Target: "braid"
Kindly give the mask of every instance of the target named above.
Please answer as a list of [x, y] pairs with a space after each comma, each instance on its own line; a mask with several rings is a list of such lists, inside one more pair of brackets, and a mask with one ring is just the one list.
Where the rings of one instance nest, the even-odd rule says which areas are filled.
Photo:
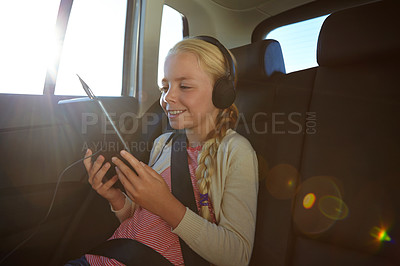
[[208, 195], [208, 199], [200, 206], [200, 215], [207, 220], [212, 221], [211, 216], [208, 205], [210, 201], [210, 197], [209, 192], [211, 181], [211, 177], [216, 170], [215, 159], [220, 143], [229, 128], [234, 128], [238, 118], [238, 109], [233, 103], [230, 107], [220, 111], [217, 117], [216, 122], [216, 126], [214, 130], [209, 133], [208, 139], [203, 146], [201, 151], [198, 156], [198, 166], [196, 170], [196, 176], [198, 180], [199, 190], [203, 200], [204, 195]]

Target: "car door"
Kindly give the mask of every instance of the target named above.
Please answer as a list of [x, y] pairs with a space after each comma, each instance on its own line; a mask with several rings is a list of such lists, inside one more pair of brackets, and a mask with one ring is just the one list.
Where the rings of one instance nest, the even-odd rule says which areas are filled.
[[[81, 160], [87, 148], [97, 151], [108, 159], [122, 149], [115, 133], [96, 103], [88, 99], [66, 104], [59, 104], [61, 100], [83, 97], [85, 91], [80, 87], [75, 88], [81, 96], [69, 96], [57, 91], [57, 86], [62, 84], [62, 66], [59, 62], [48, 67], [44, 85], [38, 93], [30, 94], [14, 90], [13, 84], [9, 83], [7, 93], [3, 92], [4, 84], [0, 96], [0, 147], [3, 155], [0, 164], [0, 207], [3, 211], [0, 227], [0, 265], [57, 265], [80, 256], [110, 236], [119, 223], [110, 210], [108, 203], [93, 191], [87, 181], [87, 175]], [[158, 103], [148, 102], [139, 119], [140, 104], [144, 98], [134, 97], [135, 87], [133, 80], [138, 67], [133, 64], [135, 49], [133, 34], [138, 37], [139, 33], [134, 31], [135, 19], [140, 15], [134, 10], [140, 9], [139, 1], [123, 1], [126, 15], [123, 29], [119, 29], [123, 36], [123, 44], [121, 52], [121, 79], [110, 96], [99, 97], [106, 108], [136, 157], [144, 162], [148, 160], [153, 141], [166, 126], [166, 120]], [[61, 0], [58, 7], [57, 27], [65, 32], [59, 36], [60, 45], [67, 49], [64, 42], [69, 16], [74, 14], [73, 1]], [[14, 83], [30, 91], [32, 82], [27, 74], [21, 71]], [[42, 1], [32, 5], [32, 12], [35, 17], [42, 14], [40, 8], [50, 3]], [[87, 7], [99, 12], [96, 0]], [[100, 79], [105, 75], [97, 73], [91, 80]], [[77, 9], [85, 1], [75, 1], [74, 5]], [[31, 44], [27, 40], [24, 47], [28, 49]], [[162, 1], [158, 1], [159, 10], [162, 8]], [[106, 33], [105, 25], [99, 29]], [[17, 7], [15, 16], [22, 10]], [[54, 69], [59, 70], [57, 79]], [[101, 64], [97, 60], [93, 64]], [[7, 80], [3, 75], [2, 81]], [[91, 15], [83, 13], [85, 17]]]

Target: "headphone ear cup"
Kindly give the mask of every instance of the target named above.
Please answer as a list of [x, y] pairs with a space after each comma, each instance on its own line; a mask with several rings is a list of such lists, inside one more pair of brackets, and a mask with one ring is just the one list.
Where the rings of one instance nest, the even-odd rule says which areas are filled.
[[223, 109], [230, 107], [234, 102], [236, 95], [233, 81], [226, 77], [224, 77], [217, 80], [214, 85], [212, 97], [213, 104], [218, 108]]

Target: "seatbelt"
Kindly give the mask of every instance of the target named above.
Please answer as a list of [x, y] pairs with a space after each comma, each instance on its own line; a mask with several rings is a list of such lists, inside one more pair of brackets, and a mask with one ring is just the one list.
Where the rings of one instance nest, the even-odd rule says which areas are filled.
[[[194, 212], [198, 213], [194, 195], [188, 163], [187, 144], [186, 135], [184, 131], [178, 131], [170, 136], [164, 145], [164, 147], [168, 144], [172, 136], [171, 159], [171, 186], [173, 195], [184, 205]], [[171, 263], [160, 254], [149, 247], [132, 239], [114, 239], [104, 242], [89, 252], [89, 254], [102, 256], [117, 260], [128, 266], [141, 265], [171, 265]], [[179, 239], [182, 253], [185, 265], [190, 266], [196, 266], [209, 265], [209, 263], [192, 250], [180, 237]]]
[[[188, 164], [187, 143], [186, 134], [178, 131], [172, 139], [171, 156], [171, 180], [172, 194], [185, 206], [196, 213], [198, 212], [194, 196], [193, 188]], [[192, 250], [180, 237], [179, 240], [185, 265], [194, 266], [209, 265], [209, 263]]]
[[158, 266], [169, 266], [174, 265], [159, 253], [151, 248], [135, 240], [131, 239], [112, 239], [106, 241], [102, 243], [94, 249], [88, 252], [88, 254], [101, 256], [116, 260], [128, 266], [157, 265]]

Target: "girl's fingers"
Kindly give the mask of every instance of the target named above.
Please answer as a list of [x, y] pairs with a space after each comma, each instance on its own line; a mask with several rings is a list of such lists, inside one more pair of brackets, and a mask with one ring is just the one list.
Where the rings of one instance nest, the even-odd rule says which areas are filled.
[[105, 175], [109, 169], [110, 167], [110, 163], [106, 162], [101, 168], [95, 175], [93, 178], [92, 183], [93, 188], [97, 190], [102, 184], [103, 186], [102, 180]]
[[140, 163], [148, 174], [149, 174], [153, 177], [159, 180], [160, 180], [160, 177], [162, 180], [162, 177], [153, 169], [149, 166], [142, 162], [140, 162]]
[[[132, 170], [132, 169], [128, 167], [125, 163], [118, 158], [113, 156], [112, 161], [118, 168], [128, 179], [131, 178], [136, 178], [139, 176], [137, 175]], [[133, 165], [133, 167], [140, 176], [140, 173], [137, 169], [137, 167], [134, 167]], [[143, 169], [140, 170], [142, 170], [141, 172], [143, 172]], [[139, 167], [143, 168], [142, 166]]]
[[119, 168], [120, 167], [115, 167], [118, 178], [126, 189], [130, 186], [131, 186], [131, 184], [127, 178], [124, 174]]
[[105, 159], [104, 157], [100, 155], [93, 164], [90, 170], [89, 175], [94, 176], [99, 170], [102, 166]]
[[119, 167], [115, 167], [118, 178], [121, 182], [125, 189], [128, 194], [133, 195], [134, 189], [133, 185], [131, 183], [121, 170], [120, 171]]
[[123, 149], [120, 153], [123, 158], [127, 160], [129, 164], [133, 167], [140, 177], [144, 172], [145, 172], [142, 165], [141, 165], [139, 160], [136, 159], [133, 155], [128, 152], [124, 150]]
[[102, 189], [103, 190], [105, 191], [111, 188], [118, 180], [118, 176], [116, 175], [115, 174], [112, 178], [105, 183], [103, 184]]
[[[91, 159], [91, 157], [84, 159], [84, 161], [83, 162], [87, 172], [89, 172], [92, 166]], [[89, 149], [88, 148], [84, 157], [87, 157], [92, 155], [92, 151]]]

